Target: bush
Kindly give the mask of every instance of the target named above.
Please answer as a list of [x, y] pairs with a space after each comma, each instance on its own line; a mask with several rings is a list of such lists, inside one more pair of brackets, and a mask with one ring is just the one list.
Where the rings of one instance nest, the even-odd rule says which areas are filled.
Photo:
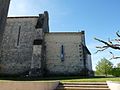
[[112, 71], [112, 75], [116, 77], [119, 77], [120, 75], [120, 68], [113, 68]]

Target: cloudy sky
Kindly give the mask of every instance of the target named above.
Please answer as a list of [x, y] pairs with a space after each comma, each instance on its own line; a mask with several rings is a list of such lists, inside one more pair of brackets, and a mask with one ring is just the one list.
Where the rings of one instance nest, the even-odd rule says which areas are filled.
[[[96, 51], [95, 46], [100, 45], [102, 45], [101, 44], [93, 39], [94, 37], [98, 37], [105, 40], [116, 38], [115, 32], [119, 30], [120, 30], [120, 0], [11, 0], [11, 3], [9, 12], [8, 16], [30, 16], [37, 15], [40, 13], [44, 13], [42, 12], [47, 11], [49, 12], [50, 24], [50, 31], [53, 32], [78, 32], [82, 30], [85, 30], [86, 36], [86, 42], [87, 46], [92, 54], [93, 69], [95, 69], [95, 66], [100, 59], [104, 57], [106, 57], [108, 60], [110, 57], [110, 55], [108, 51], [112, 51], [111, 50], [107, 50], [107, 51], [101, 53], [95, 54], [93, 53]], [[119, 62], [120, 62], [120, 60], [113, 60], [111, 61], [115, 64]], [[120, 55], [119, 53], [115, 51], [114, 53]]]

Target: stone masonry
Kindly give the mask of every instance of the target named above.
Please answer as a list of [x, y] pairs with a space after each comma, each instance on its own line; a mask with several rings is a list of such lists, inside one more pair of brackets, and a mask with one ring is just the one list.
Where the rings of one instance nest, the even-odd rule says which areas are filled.
[[[0, 73], [3, 74], [9, 74], [13, 75], [14, 74], [25, 73], [29, 71], [31, 72], [29, 73], [36, 71], [32, 69], [35, 68], [39, 70], [40, 70], [40, 73], [44, 67], [41, 67], [41, 57], [43, 61], [45, 59], [43, 58], [42, 58], [43, 53], [40, 52], [43, 52], [44, 34], [43, 32], [48, 32], [49, 30], [47, 26], [45, 28], [43, 23], [43, 25], [39, 24], [38, 26], [40, 27], [36, 27], [36, 26], [39, 22], [39, 18], [41, 17], [10, 17], [7, 19], [7, 23], [6, 26], [2, 43], [1, 56], [1, 66]], [[49, 14], [45, 14], [48, 13], [46, 11], [43, 15], [44, 17], [42, 18], [44, 18]], [[42, 21], [45, 22], [47, 22], [47, 20]], [[39, 26], [40, 25], [42, 26]]]
[[[17, 17], [8, 17], [7, 19], [7, 23], [5, 23], [9, 5], [10, 1], [11, 0], [0, 0], [0, 43], [1, 47], [0, 52], [0, 75], [9, 75], [36, 76], [44, 76], [49, 75], [47, 76], [54, 75], [84, 75], [91, 76], [92, 66], [91, 58], [91, 54], [87, 48], [85, 42], [85, 35], [84, 31], [78, 32], [60, 32], [54, 33], [56, 32], [49, 32], [49, 16], [47, 11], [46, 10], [43, 14], [39, 14], [39, 16], [35, 16]], [[4, 29], [5, 26], [5, 31]]]
[[3, 34], [4, 30], [7, 17], [8, 11], [10, 0], [0, 0], [0, 44], [1, 46], [2, 37], [3, 39]]
[[[90, 58], [87, 58], [87, 55], [91, 55], [89, 51], [85, 50], [86, 51], [84, 54], [83, 43], [85, 46], [84, 36], [85, 38], [84, 33], [84, 31], [80, 32], [56, 32], [46, 33], [45, 36], [46, 53], [46, 59], [47, 71], [49, 74], [64, 75], [81, 75], [81, 71], [85, 68], [88, 68], [89, 71], [92, 71], [91, 60]], [[61, 59], [61, 46], [65, 47], [64, 48], [64, 57], [65, 58]], [[88, 64], [89, 62], [89, 66]]]

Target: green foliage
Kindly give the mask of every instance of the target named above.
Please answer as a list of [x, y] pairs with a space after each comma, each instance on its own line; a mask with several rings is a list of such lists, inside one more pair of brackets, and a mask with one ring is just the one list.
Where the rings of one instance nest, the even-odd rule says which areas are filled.
[[118, 63], [117, 66], [117, 68], [120, 68], [120, 63]]
[[120, 68], [113, 68], [112, 71], [112, 75], [116, 77], [119, 77], [120, 75]]
[[111, 74], [112, 69], [113, 65], [110, 61], [105, 58], [104, 58], [100, 60], [96, 66], [96, 74], [101, 75], [103, 75], [108, 76], [106, 75]]

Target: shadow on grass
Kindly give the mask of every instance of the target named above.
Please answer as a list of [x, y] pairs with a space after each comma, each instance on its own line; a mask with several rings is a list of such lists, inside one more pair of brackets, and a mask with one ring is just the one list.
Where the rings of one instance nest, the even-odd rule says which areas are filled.
[[87, 77], [81, 76], [83, 77], [79, 76], [53, 76], [49, 77], [51, 76], [43, 77], [25, 77], [11, 76], [0, 76], [0, 80], [4, 80], [17, 81], [47, 81], [51, 80], [49, 81], [54, 80], [65, 80], [78, 79], [89, 79], [102, 78], [107, 78], [104, 76], [97, 76], [91, 77]]

